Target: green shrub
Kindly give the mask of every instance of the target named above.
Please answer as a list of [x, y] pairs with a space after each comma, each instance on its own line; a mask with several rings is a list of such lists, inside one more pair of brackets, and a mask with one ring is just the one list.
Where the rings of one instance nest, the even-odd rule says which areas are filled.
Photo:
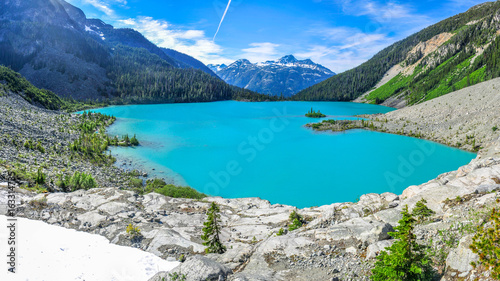
[[421, 200], [417, 202], [415, 207], [413, 208], [412, 215], [416, 218], [418, 222], [422, 222], [428, 218], [429, 217], [435, 214], [435, 212], [434, 211], [430, 209], [425, 205], [427, 202], [423, 197]]
[[[175, 272], [171, 273], [168, 273], [169, 280], [168, 281], [182, 281], [186, 281], [186, 277], [187, 278], [185, 274], [182, 274]], [[162, 281], [167, 281], [165, 278], [164, 277]]]
[[44, 187], [38, 184], [33, 185], [35, 186], [25, 186], [20, 188], [22, 188], [39, 194], [42, 193], [48, 193], [48, 190]]
[[[485, 266], [489, 270], [491, 270], [491, 276], [495, 279], [500, 279], [500, 209], [494, 208], [491, 212], [487, 221], [480, 226], [476, 234], [473, 238], [473, 242], [470, 246], [470, 249], [479, 256], [480, 263]], [[477, 266], [477, 263], [472, 263], [473, 268]], [[500, 203], [499, 198], [496, 203]]]
[[492, 126], [492, 131], [495, 132], [499, 129], [497, 128], [499, 127], [495, 126], [493, 128]]
[[295, 230], [299, 228], [303, 225], [304, 221], [302, 217], [294, 210], [291, 214], [290, 213], [289, 219], [291, 222], [292, 223], [288, 226], [288, 230], [291, 231]]
[[170, 197], [176, 198], [180, 198], [201, 199], [206, 197], [208, 196], [202, 193], [201, 193], [190, 187], [184, 187], [172, 185], [166, 185], [161, 188], [155, 189], [154, 192]]
[[377, 281], [397, 280], [406, 281], [422, 281], [433, 280], [434, 275], [434, 271], [431, 265], [431, 260], [427, 255], [425, 249], [427, 247], [421, 245], [416, 242], [416, 235], [413, 233], [414, 229], [415, 220], [408, 210], [406, 205], [402, 212], [403, 218], [399, 221], [399, 225], [395, 228], [396, 232], [390, 232], [389, 235], [396, 239], [392, 246], [385, 248], [390, 252], [382, 251], [378, 257], [372, 272], [371, 279]]
[[126, 229], [127, 234], [129, 234], [132, 241], [133, 240], [142, 237], [142, 235], [139, 227], [135, 227], [131, 224], [129, 224]]
[[285, 234], [285, 230], [282, 228], [281, 227], [276, 235], [277, 236], [281, 236]]
[[40, 142], [38, 142], [36, 148], [39, 152], [44, 153], [45, 153], [45, 149], [43, 147]]
[[155, 189], [165, 187], [163, 186], [167, 185], [165, 181], [161, 179], [156, 178], [154, 179], [147, 180], [146, 185], [146, 189], [149, 190], [153, 191]]
[[37, 171], [37, 172], [34, 179], [35, 183], [41, 185], [45, 184], [46, 176], [42, 171], [42, 170], [40, 167]]
[[142, 180], [138, 178], [131, 178], [130, 181], [130, 185], [131, 187], [136, 189], [138, 188], [142, 188], [143, 186], [143, 180]]
[[186, 259], [185, 255], [183, 254], [181, 254], [178, 259], [179, 262], [184, 262]]
[[85, 189], [86, 190], [97, 187], [97, 183], [93, 177], [89, 174], [83, 173], [84, 172], [81, 173], [77, 171], [73, 175], [69, 180], [68, 187], [73, 191], [81, 189]]
[[55, 184], [64, 191], [66, 192], [70, 190], [69, 186], [70, 178], [69, 176], [60, 174], [57, 177], [56, 183]]
[[[151, 179], [147, 180], [145, 187], [142, 187], [142, 182], [140, 187], [137, 182], [133, 189], [138, 193], [142, 195], [149, 193], [154, 192], [170, 197], [177, 198], [200, 199], [207, 197], [207, 195], [201, 193], [194, 189], [190, 187], [186, 186], [185, 187], [168, 184], [162, 179], [154, 178], [156, 179]], [[133, 181], [135, 182], [135, 180], [130, 180]]]

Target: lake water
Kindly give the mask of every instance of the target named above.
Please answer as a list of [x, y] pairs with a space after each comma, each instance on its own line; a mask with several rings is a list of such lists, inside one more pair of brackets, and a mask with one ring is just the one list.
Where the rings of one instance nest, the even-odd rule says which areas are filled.
[[385, 113], [394, 109], [375, 105], [335, 102], [274, 102], [258, 103], [227, 101], [209, 103], [118, 106], [100, 109], [94, 111], [117, 116], [117, 122], [107, 130], [111, 135], [136, 134], [142, 146], [135, 148], [112, 148], [112, 153], [118, 157], [117, 166], [131, 160], [149, 173], [166, 178], [177, 185], [188, 185], [206, 194], [228, 198], [259, 197], [273, 202], [301, 207], [317, 206], [339, 202], [353, 201], [362, 194], [390, 192], [400, 194], [407, 186], [422, 184], [442, 173], [454, 170], [473, 159], [475, 154], [427, 141], [402, 136], [359, 130], [338, 133], [313, 131], [303, 125], [320, 120], [303, 117], [311, 107], [327, 115], [327, 119], [344, 119], [361, 114]]

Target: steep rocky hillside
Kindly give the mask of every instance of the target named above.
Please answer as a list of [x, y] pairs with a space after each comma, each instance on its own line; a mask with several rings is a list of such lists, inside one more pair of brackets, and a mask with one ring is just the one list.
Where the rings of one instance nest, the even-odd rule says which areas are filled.
[[61, 0], [46, 1], [42, 0], [28, 0], [26, 1], [0, 1], [0, 63], [19, 72], [37, 87], [48, 89], [63, 97], [70, 97], [81, 100], [91, 99], [96, 100], [112, 99], [122, 102], [186, 102], [224, 100], [231, 99], [241, 94], [247, 96], [252, 93], [227, 84], [218, 78], [194, 68], [188, 63], [182, 62], [172, 57], [132, 29], [117, 29], [99, 20], [88, 19], [81, 10]]
[[368, 102], [400, 107], [423, 102], [471, 85], [500, 76], [500, 66], [497, 62], [500, 49], [500, 40], [498, 36], [500, 31], [500, 1], [485, 3], [474, 7], [463, 13], [442, 21], [384, 49], [367, 62], [353, 69], [340, 74], [307, 89], [293, 97], [298, 100], [352, 100], [362, 96], [358, 101]]
[[333, 122], [327, 121], [317, 124], [307, 125], [317, 130], [326, 130], [343, 131], [349, 129], [359, 128], [404, 135], [432, 140], [443, 144], [471, 151], [478, 151], [500, 137], [500, 77], [448, 94], [420, 104], [407, 107], [384, 114], [363, 116], [368, 120], [358, 120]]
[[261, 93], [271, 95], [289, 97], [303, 89], [320, 82], [336, 74], [324, 67], [309, 60], [297, 60], [294, 56], [288, 55], [276, 61], [269, 61], [253, 64], [249, 61], [245, 59], [239, 60], [229, 65], [209, 65], [210, 68], [220, 77], [229, 84]]
[[[81, 140], [82, 134], [82, 128], [86, 122], [79, 116], [58, 110], [65, 109], [73, 110], [88, 106], [92, 106], [61, 99], [51, 91], [37, 89], [19, 74], [5, 67], [0, 66], [0, 164], [6, 169], [29, 190], [44, 191], [62, 191], [60, 182], [78, 172], [90, 175], [95, 179], [97, 185], [105, 187], [120, 185], [128, 185], [131, 175], [113, 165], [114, 161], [110, 155], [106, 155], [106, 160], [93, 158], [90, 154], [75, 150], [75, 144]], [[97, 146], [105, 145], [96, 138], [87, 140], [86, 148], [89, 152]], [[94, 129], [91, 134], [97, 136]]]

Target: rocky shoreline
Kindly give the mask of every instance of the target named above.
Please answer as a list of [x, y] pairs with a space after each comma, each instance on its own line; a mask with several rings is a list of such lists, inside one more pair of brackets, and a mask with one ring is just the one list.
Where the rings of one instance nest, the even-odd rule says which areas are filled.
[[[399, 221], [402, 206], [407, 205], [411, 208], [422, 198], [427, 199], [428, 207], [437, 212], [428, 223], [418, 225], [416, 233], [419, 241], [440, 249], [451, 239], [454, 247], [447, 249], [449, 255], [441, 261], [443, 280], [452, 280], [459, 274], [467, 280], [489, 280], [481, 271], [472, 269], [470, 262], [478, 259], [467, 247], [473, 232], [467, 232], [483, 219], [500, 195], [500, 142], [496, 142], [488, 151], [492, 153], [481, 155], [469, 164], [456, 171], [444, 174], [426, 184], [409, 187], [400, 195], [388, 193], [362, 195], [358, 203], [338, 203], [325, 206], [296, 210], [309, 221], [305, 226], [281, 236], [276, 235], [280, 228], [286, 228], [290, 212], [297, 209], [291, 206], [272, 205], [267, 201], [256, 198], [228, 199], [213, 197], [202, 200], [176, 199], [153, 193], [140, 196], [131, 191], [114, 188], [102, 188], [65, 193], [37, 194], [21, 189], [15, 189], [19, 201], [18, 216], [40, 220], [47, 223], [106, 236], [112, 243], [140, 248], [169, 260], [176, 260], [182, 255], [188, 257], [187, 263], [201, 263], [198, 256], [204, 252], [200, 237], [206, 211], [210, 202], [215, 201], [220, 205], [223, 225], [222, 240], [229, 250], [220, 256], [212, 254], [204, 256], [214, 262], [211, 267], [220, 268], [222, 272], [232, 271], [227, 280], [367, 280], [374, 258], [380, 250], [392, 243], [388, 234]], [[126, 226], [131, 223], [140, 228], [144, 238], [136, 242], [127, 235]], [[0, 189], [0, 198], [6, 198], [6, 189]], [[0, 202], [3, 208], [6, 202]]]
[[343, 131], [351, 129], [365, 129], [426, 139], [465, 150], [476, 152], [485, 147], [490, 143], [500, 137], [500, 78], [498, 78], [469, 87], [414, 106], [404, 108], [384, 114], [360, 116], [369, 120], [338, 121], [334, 123], [326, 122], [315, 124], [308, 124], [307, 126], [320, 131]]
[[[256, 198], [226, 199], [212, 196], [201, 200], [171, 198], [155, 193], [140, 195], [130, 190], [127, 180], [130, 175], [113, 166], [95, 167], [79, 160], [73, 161], [57, 150], [53, 153], [27, 152], [12, 143], [18, 143], [28, 137], [41, 141], [46, 148], [59, 143], [62, 147], [75, 137], [76, 132], [61, 130], [77, 120], [70, 115], [42, 110], [32, 106], [15, 96], [5, 96], [1, 98], [2, 132], [0, 176], [0, 212], [6, 212], [7, 175], [10, 165], [16, 161], [28, 166], [43, 166], [49, 177], [63, 169], [82, 170], [94, 173], [100, 188], [65, 193], [57, 192], [40, 194], [21, 188], [23, 182], [14, 182], [18, 216], [43, 221], [50, 224], [101, 235], [115, 244], [139, 248], [171, 261], [186, 257], [186, 261], [172, 271], [186, 274], [188, 280], [369, 280], [370, 271], [378, 253], [393, 242], [388, 233], [397, 225], [403, 206], [408, 205], [411, 210], [420, 199], [428, 200], [426, 205], [436, 213], [427, 221], [416, 226], [417, 241], [430, 245], [435, 266], [441, 280], [491, 280], [488, 272], [481, 268], [473, 269], [470, 263], [478, 258], [468, 247], [474, 232], [500, 197], [500, 138], [488, 142], [483, 137], [477, 159], [455, 171], [443, 174], [425, 184], [409, 187], [400, 195], [390, 193], [362, 195], [357, 203], [341, 203], [298, 210], [294, 207], [276, 204]], [[222, 241], [228, 251], [222, 255], [206, 254], [200, 238], [206, 211], [212, 201], [220, 204], [222, 223]], [[277, 236], [281, 228], [286, 229], [291, 211], [296, 211], [306, 219], [307, 223], [299, 229]], [[130, 223], [141, 230], [142, 238], [132, 238], [125, 230]], [[158, 280], [167, 273], [159, 273], [153, 280]]]
[[[76, 115], [55, 111], [47, 110], [30, 104], [17, 94], [5, 93], [0, 98], [0, 157], [1, 161], [0, 166], [5, 170], [15, 170], [30, 173], [36, 172], [39, 166], [47, 177], [47, 184], [50, 191], [59, 191], [55, 183], [59, 174], [65, 174], [70, 175], [77, 171], [92, 174], [100, 187], [123, 187], [128, 186], [129, 173], [112, 165], [94, 165], [83, 159], [72, 157], [69, 148], [70, 144], [78, 138], [79, 133], [74, 127], [78, 125], [79, 119]], [[29, 140], [35, 145], [39, 143], [43, 150], [27, 148], [23, 145]]]

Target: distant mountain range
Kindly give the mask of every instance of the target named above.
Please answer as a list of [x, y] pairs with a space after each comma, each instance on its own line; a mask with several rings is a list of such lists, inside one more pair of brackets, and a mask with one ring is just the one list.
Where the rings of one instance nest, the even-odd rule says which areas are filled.
[[287, 55], [276, 61], [269, 61], [254, 64], [245, 59], [241, 59], [227, 66], [223, 64], [217, 65], [208, 65], [208, 67], [227, 83], [264, 94], [270, 95], [290, 97], [297, 92], [333, 76], [336, 74], [324, 66], [314, 63], [310, 59], [302, 60], [297, 60], [293, 55]]
[[337, 101], [348, 101], [356, 99], [361, 102], [375, 103], [395, 107], [401, 107], [423, 102], [472, 85], [500, 76], [500, 1], [482, 3], [465, 12], [446, 19], [388, 47], [378, 53], [372, 58], [359, 66], [335, 76], [304, 90], [292, 97], [296, 100]]
[[36, 86], [50, 90], [63, 97], [69, 97], [81, 100], [97, 100], [112, 99], [127, 102], [191, 102], [225, 100], [241, 98], [253, 99], [253, 92], [226, 84], [201, 62], [189, 56], [173, 50], [160, 48], [146, 39], [143, 35], [132, 29], [118, 29], [98, 19], [88, 19], [81, 10], [62, 0], [24, 0], [22, 1], [0, 1], [0, 63], [20, 73]]

